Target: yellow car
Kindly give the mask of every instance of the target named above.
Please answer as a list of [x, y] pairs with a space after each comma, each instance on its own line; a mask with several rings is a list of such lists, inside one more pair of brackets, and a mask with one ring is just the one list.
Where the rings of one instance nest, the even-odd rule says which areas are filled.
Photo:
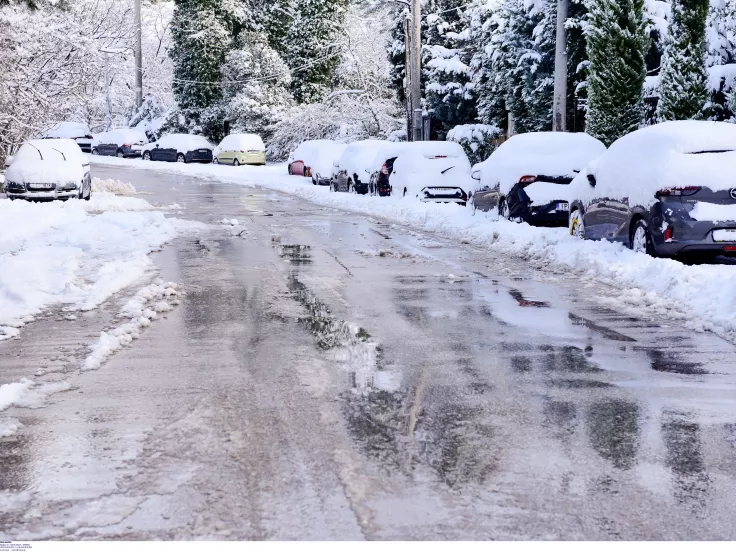
[[231, 134], [223, 139], [214, 152], [214, 163], [219, 164], [226, 164], [235, 166], [244, 165], [266, 165], [266, 159], [265, 146], [260, 136], [253, 134]]

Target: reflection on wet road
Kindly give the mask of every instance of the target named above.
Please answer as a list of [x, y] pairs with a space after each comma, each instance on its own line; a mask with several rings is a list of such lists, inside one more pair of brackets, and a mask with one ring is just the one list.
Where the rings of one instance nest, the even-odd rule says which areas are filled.
[[[74, 389], [36, 410], [17, 408], [2, 412], [24, 423], [18, 434], [0, 440], [0, 535], [4, 538], [150, 538], [541, 539], [733, 539], [736, 504], [736, 364], [733, 345], [711, 335], [693, 333], [678, 325], [639, 318], [611, 306], [611, 291], [558, 274], [532, 271], [523, 262], [360, 216], [317, 207], [270, 192], [138, 171], [98, 169], [98, 174], [132, 182], [158, 203], [180, 203], [184, 215], [214, 224], [210, 233], [179, 239], [156, 258], [166, 278], [181, 282], [187, 292], [180, 308], [94, 374], [61, 370]], [[48, 333], [51, 320], [31, 324], [22, 341], [0, 343], [0, 374], [10, 382], [26, 375], [20, 367], [47, 360], [49, 351], [31, 344]], [[104, 310], [56, 335], [72, 362], [87, 338], [106, 323]], [[237, 217], [248, 231], [233, 237], [216, 221]]]

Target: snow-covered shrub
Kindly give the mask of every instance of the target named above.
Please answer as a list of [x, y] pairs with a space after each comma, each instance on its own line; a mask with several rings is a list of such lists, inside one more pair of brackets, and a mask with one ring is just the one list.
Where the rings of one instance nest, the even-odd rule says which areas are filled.
[[450, 130], [447, 136], [447, 140], [458, 143], [463, 147], [471, 163], [474, 164], [483, 161], [488, 158], [498, 146], [503, 133], [502, 129], [492, 125], [478, 124], [469, 124], [465, 125], [459, 125]]

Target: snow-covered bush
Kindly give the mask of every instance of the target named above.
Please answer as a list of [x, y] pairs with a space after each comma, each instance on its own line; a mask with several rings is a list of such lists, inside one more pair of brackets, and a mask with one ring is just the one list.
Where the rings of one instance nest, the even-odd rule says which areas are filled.
[[478, 124], [469, 124], [467, 125], [459, 125], [451, 129], [447, 135], [447, 140], [458, 143], [462, 146], [472, 164], [478, 163], [488, 158], [498, 146], [503, 132], [500, 128], [492, 125]]

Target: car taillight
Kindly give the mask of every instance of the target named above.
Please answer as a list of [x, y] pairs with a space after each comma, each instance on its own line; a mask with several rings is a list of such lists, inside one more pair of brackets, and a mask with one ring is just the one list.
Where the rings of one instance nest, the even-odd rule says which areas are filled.
[[130, 144], [124, 144], [121, 146], [126, 147], [130, 147]]
[[89, 140], [93, 139], [93, 136], [89, 135], [88, 135], [85, 136], [86, 139], [91, 139]]
[[724, 252], [735, 253], [736, 253], [736, 246], [724, 246], [723, 249]]
[[529, 184], [535, 182], [537, 178], [536, 176], [528, 175], [527, 175], [520, 178], [519, 183], [524, 184]]
[[387, 167], [386, 163], [384, 163], [381, 168], [380, 171], [380, 173], [384, 175], [388, 175], [389, 173], [388, 167]]
[[698, 186], [687, 186], [685, 187], [679, 187], [665, 188], [660, 190], [656, 192], [655, 196], [688, 196], [692, 195], [702, 189]]
[[673, 235], [673, 228], [670, 226], [668, 226], [665, 231], [664, 234], [664, 239], [665, 241], [669, 241], [672, 239]]

